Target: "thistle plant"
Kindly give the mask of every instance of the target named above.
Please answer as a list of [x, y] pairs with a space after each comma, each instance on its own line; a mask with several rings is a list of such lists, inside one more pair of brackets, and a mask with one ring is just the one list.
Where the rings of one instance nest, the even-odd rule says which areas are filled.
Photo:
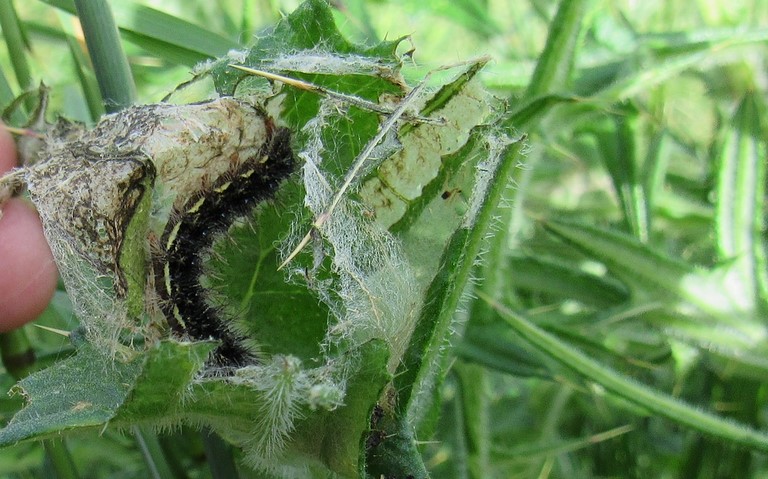
[[[43, 446], [59, 477], [78, 477], [81, 449], [111, 446], [122, 453], [97, 461], [93, 475], [180, 477], [209, 468], [214, 477], [560, 477], [626, 475], [631, 477], [759, 477], [768, 441], [761, 413], [765, 378], [765, 29], [745, 25], [767, 15], [760, 7], [741, 5], [744, 27], [725, 27], [725, 9], [665, 2], [667, 16], [655, 17], [641, 7], [566, 0], [550, 6], [462, 2], [398, 7], [396, 15], [430, 18], [430, 26], [381, 36], [394, 7], [355, 1], [333, 8], [323, 0], [308, 0], [285, 15], [246, 4], [185, 4], [182, 16], [117, 1], [47, 2], [55, 28], [38, 22], [27, 6], [0, 6], [0, 20], [10, 59], [2, 62], [5, 123], [27, 134], [19, 138], [20, 167], [0, 177], [0, 200], [26, 194], [38, 210], [65, 287], [37, 323], [5, 337], [3, 352], [35, 348], [34, 372], [8, 387], [7, 424], [0, 432], [5, 455], [18, 461]], [[65, 79], [39, 64], [43, 32], [68, 53]], [[16, 379], [28, 373], [5, 362]], [[537, 39], [535, 49], [514, 39]]]

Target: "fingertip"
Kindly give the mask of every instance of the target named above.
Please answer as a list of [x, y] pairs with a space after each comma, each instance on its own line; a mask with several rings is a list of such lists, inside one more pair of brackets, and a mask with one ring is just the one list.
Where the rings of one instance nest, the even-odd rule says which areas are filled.
[[42, 230], [41, 222], [34, 209], [24, 201], [18, 198], [12, 198], [2, 206], [3, 216], [0, 220], [0, 332], [14, 329], [37, 318], [47, 306], [55, 292], [58, 276], [54, 260]]
[[16, 166], [17, 162], [15, 142], [12, 135], [4, 126], [4, 124], [0, 123], [0, 174], [11, 169]]

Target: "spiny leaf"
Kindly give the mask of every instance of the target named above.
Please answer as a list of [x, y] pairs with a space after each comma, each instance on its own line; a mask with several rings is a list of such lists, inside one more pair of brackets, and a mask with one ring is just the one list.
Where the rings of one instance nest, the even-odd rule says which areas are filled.
[[725, 439], [734, 443], [762, 451], [768, 451], [768, 434], [703, 411], [624, 376], [593, 360], [581, 352], [564, 343], [537, 327], [524, 317], [498, 304], [492, 304], [506, 323], [527, 341], [558, 362], [595, 382], [614, 394], [651, 412], [706, 434]]

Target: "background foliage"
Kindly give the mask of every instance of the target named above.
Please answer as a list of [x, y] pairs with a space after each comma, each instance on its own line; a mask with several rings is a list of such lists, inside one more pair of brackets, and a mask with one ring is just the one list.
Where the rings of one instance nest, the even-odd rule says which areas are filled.
[[[434, 477], [761, 477], [767, 473], [764, 431], [766, 410], [768, 281], [765, 261], [765, 120], [768, 5], [758, 1], [603, 2], [596, 0], [510, 2], [481, 0], [406, 2], [357, 0], [336, 3], [337, 25], [353, 40], [368, 44], [412, 33], [416, 66], [405, 71], [412, 79], [437, 66], [488, 52], [495, 59], [482, 73], [485, 84], [513, 110], [509, 127], [528, 134], [530, 151], [511, 188], [486, 251], [475, 271], [478, 285], [461, 307], [439, 412], [418, 427], [424, 460]], [[141, 102], [156, 102], [198, 62], [241, 45], [296, 6], [294, 2], [117, 2], [113, 5]], [[8, 105], [14, 96], [44, 80], [53, 87], [54, 110], [90, 122], [102, 113], [97, 93], [65, 1], [17, 4], [17, 20], [4, 1], [0, 17], [9, 50], [1, 52], [0, 104]], [[70, 456], [77, 465], [94, 464], [83, 477], [146, 477], [141, 441], [107, 432], [102, 436], [66, 438]], [[210, 474], [203, 462], [204, 443], [198, 435], [182, 431], [159, 438], [170, 475], [178, 468], [193, 478]], [[45, 477], [50, 466], [39, 444], [25, 444], [2, 451], [0, 469], [13, 477]], [[72, 330], [66, 297], [61, 294], [40, 322]], [[35, 330], [28, 331], [43, 363], [59, 357], [62, 344]], [[18, 397], [0, 402], [6, 419], [19, 409]], [[6, 373], [2, 383], [9, 388], [15, 381]], [[718, 417], [729, 417], [738, 423], [719, 423]], [[22, 26], [14, 45], [13, 25]]]

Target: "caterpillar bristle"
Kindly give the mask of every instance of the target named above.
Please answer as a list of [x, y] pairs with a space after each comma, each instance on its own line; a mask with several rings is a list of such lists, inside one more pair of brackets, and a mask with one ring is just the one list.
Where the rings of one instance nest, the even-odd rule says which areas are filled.
[[230, 168], [216, 179], [205, 176], [198, 191], [174, 205], [161, 238], [150, 248], [154, 272], [154, 285], [158, 306], [164, 315], [173, 334], [184, 339], [203, 340], [214, 339], [220, 343], [209, 360], [209, 369], [219, 373], [256, 362], [256, 355], [244, 338], [243, 329], [237, 327], [236, 314], [233, 318], [215, 298], [216, 294], [201, 283], [214, 274], [204, 267], [210, 258], [220, 256], [213, 248], [214, 242], [225, 235], [234, 222], [250, 214], [258, 204], [273, 197], [279, 186], [294, 170], [294, 160], [290, 145], [290, 133], [288, 129], [275, 127], [272, 119], [265, 117], [267, 136], [256, 155], [241, 161], [230, 160]]

